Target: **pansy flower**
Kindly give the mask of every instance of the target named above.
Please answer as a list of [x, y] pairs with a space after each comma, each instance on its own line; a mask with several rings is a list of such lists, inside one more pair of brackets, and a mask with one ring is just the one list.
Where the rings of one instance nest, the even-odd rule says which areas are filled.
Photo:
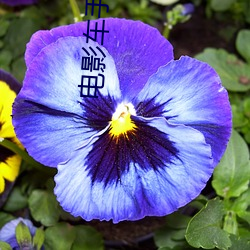
[[191, 3], [186, 3], [188, 4], [183, 4], [182, 7], [182, 12], [181, 12], [183, 16], [185, 16], [189, 15], [193, 13], [195, 9], [194, 5]]
[[[2, 241], [8, 243], [12, 248], [16, 250], [23, 249], [25, 248], [20, 248], [16, 238], [16, 228], [20, 222], [24, 223], [28, 228], [32, 236], [34, 236], [36, 231], [36, 228], [35, 228], [30, 220], [19, 217], [19, 218], [12, 220], [4, 225], [1, 229], [0, 232], [0, 241]], [[28, 249], [30, 249], [29, 247]]]
[[[209, 65], [186, 56], [174, 61], [172, 45], [154, 28], [140, 22], [122, 19], [107, 18], [104, 28], [110, 32], [105, 35], [103, 45], [101, 45], [102, 36], [98, 34], [96, 42], [89, 39], [88, 44], [85, 36], [88, 24], [84, 22], [55, 28], [49, 31], [39, 31], [33, 35], [27, 47], [25, 58], [27, 66], [23, 87], [15, 101], [13, 111], [13, 123], [18, 137], [32, 156], [43, 164], [57, 168], [55, 194], [62, 207], [75, 216], [80, 216], [86, 220], [98, 219], [103, 220], [112, 220], [116, 223], [122, 220], [137, 220], [147, 216], [162, 216], [170, 213], [185, 205], [200, 194], [224, 152], [231, 133], [231, 112], [226, 90], [222, 87], [220, 79], [214, 70]], [[97, 97], [81, 97], [81, 80], [83, 76], [89, 77], [96, 72], [82, 68], [82, 58], [87, 56], [83, 50], [100, 48], [105, 56], [105, 70], [99, 72], [105, 79], [104, 86], [96, 91]], [[90, 21], [90, 29], [94, 30], [96, 23], [101, 27], [103, 19]]]
[[38, 0], [0, 0], [0, 5], [1, 3], [4, 4], [11, 6], [27, 5], [29, 5], [34, 4], [38, 2]]
[[[16, 79], [6, 72], [0, 69], [0, 140], [7, 139], [12, 141], [19, 145], [21, 144], [16, 137], [12, 123], [12, 116], [11, 118], [12, 110], [12, 105], [16, 96], [17, 92], [20, 90], [21, 86]], [[4, 192], [6, 184], [5, 181], [13, 182], [16, 178], [18, 174], [21, 162], [21, 157], [10, 150], [0, 145], [0, 196]]]

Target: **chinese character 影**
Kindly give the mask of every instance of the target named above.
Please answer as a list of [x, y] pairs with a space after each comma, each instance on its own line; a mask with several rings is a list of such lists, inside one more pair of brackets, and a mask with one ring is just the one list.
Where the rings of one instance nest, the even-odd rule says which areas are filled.
[[[99, 72], [101, 70], [103, 73], [106, 67], [103, 61], [106, 57], [103, 51], [97, 46], [96, 48], [98, 51], [97, 53], [90, 45], [89, 50], [92, 52], [90, 53], [86, 48], [82, 48], [87, 55], [88, 56], [82, 56], [81, 67], [81, 69], [86, 71], [93, 72], [93, 75], [82, 75], [81, 80], [81, 84], [77, 86], [80, 87], [80, 97], [97, 97], [97, 90], [104, 87], [105, 76], [103, 74], [99, 73], [95, 73], [95, 71]], [[102, 58], [98, 57], [98, 53], [102, 54]]]

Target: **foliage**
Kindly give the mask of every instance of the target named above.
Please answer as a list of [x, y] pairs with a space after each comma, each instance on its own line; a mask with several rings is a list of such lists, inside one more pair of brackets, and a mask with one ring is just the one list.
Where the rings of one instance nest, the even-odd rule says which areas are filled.
[[212, 11], [216, 12], [218, 18], [229, 19], [229, 15], [234, 21], [241, 23], [250, 23], [250, 3], [249, 1], [241, 0], [219, 0], [221, 1], [215, 0], [210, 0], [212, 1], [207, 1], [207, 14], [208, 12], [210, 16]]
[[250, 30], [243, 29], [245, 30], [240, 30], [236, 38], [236, 48], [241, 57], [244, 58], [245, 62], [237, 56], [229, 53], [223, 49], [219, 49], [207, 48], [201, 53], [196, 56], [197, 59], [204, 61], [208, 63], [217, 71], [221, 78], [223, 85], [230, 91], [230, 100], [232, 108], [233, 116], [233, 125], [235, 129], [243, 134], [246, 141], [250, 144], [250, 99], [249, 95], [250, 91], [250, 46], [249, 48], [250, 40]]
[[[234, 128], [244, 136], [244, 140], [234, 129], [226, 151], [221, 161], [216, 168], [213, 175], [212, 186], [216, 194], [216, 198], [209, 200], [193, 217], [185, 218], [186, 224], [179, 228], [172, 228], [174, 224], [168, 222], [168, 218], [175, 216], [179, 222], [182, 221], [182, 217], [176, 213], [166, 217], [167, 224], [165, 227], [157, 231], [155, 235], [155, 241], [159, 249], [191, 249], [195, 248], [212, 249], [250, 249], [250, 236], [249, 232], [250, 224], [250, 194], [249, 190], [250, 172], [249, 147], [250, 141], [250, 100], [249, 95], [250, 91], [250, 69], [249, 58], [250, 30], [245, 29], [239, 31], [236, 40], [236, 45], [239, 55], [231, 54], [223, 49], [207, 48], [201, 53], [196, 56], [197, 59], [207, 62], [216, 70], [220, 77], [224, 86], [229, 90], [230, 100], [232, 106], [233, 120]], [[211, 6], [216, 11], [224, 11], [229, 9], [229, 5], [236, 4], [236, 1], [210, 1]], [[192, 205], [190, 203], [184, 211]]]
[[[42, 29], [49, 29], [58, 25], [69, 24], [73, 22], [73, 16], [71, 12], [70, 5], [68, 0], [56, 0], [52, 1], [46, 0], [40, 0], [38, 5], [27, 6], [19, 12], [18, 11], [14, 12], [4, 5], [0, 7], [0, 68], [12, 73], [19, 81], [23, 80], [26, 68], [23, 56], [27, 44], [32, 34], [36, 31]], [[119, 0], [111, 2], [107, 0], [102, 2], [108, 4], [110, 9], [108, 14], [104, 10], [102, 13], [102, 17], [120, 17], [129, 18], [137, 20], [141, 20], [152, 25], [156, 24], [157, 20], [160, 20], [162, 16], [160, 12], [156, 7], [149, 3], [149, 0], [143, 0], [125, 1]], [[85, 5], [84, 1], [79, 1], [79, 9], [84, 16]], [[95, 19], [99, 16], [95, 12], [92, 18], [89, 14], [85, 19]]]
[[[245, 234], [249, 230], [250, 218], [248, 210], [250, 206], [250, 193], [248, 188], [250, 179], [250, 163], [248, 146], [239, 134], [235, 131], [233, 131], [228, 147], [221, 161], [215, 169], [213, 177], [212, 185], [218, 197], [207, 202], [202, 209], [191, 218], [184, 217], [177, 214], [168, 216], [166, 219], [168, 224], [168, 218], [174, 217], [181, 224], [172, 223], [157, 232], [155, 238], [157, 244], [160, 248], [167, 247], [170, 249], [178, 249], [177, 247], [183, 247], [179, 249], [188, 249], [191, 247], [207, 249], [236, 249], [240, 245], [244, 249], [248, 249], [249, 245], [249, 233]], [[185, 236], [187, 242], [183, 241]], [[174, 225], [174, 228], [170, 228]]]

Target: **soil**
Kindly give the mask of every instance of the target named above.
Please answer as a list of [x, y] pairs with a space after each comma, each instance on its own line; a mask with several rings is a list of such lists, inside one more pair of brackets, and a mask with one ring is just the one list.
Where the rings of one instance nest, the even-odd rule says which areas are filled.
[[124, 249], [128, 250], [132, 249], [139, 250], [152, 250], [156, 249], [153, 239], [153, 232], [161, 227], [165, 224], [165, 217], [147, 217], [141, 220], [133, 222], [131, 221], [127, 221], [121, 222], [117, 224], [113, 224], [112, 222], [107, 222], [93, 221], [88, 224], [92, 226], [101, 233], [105, 241], [106, 248], [107, 250], [116, 249]]

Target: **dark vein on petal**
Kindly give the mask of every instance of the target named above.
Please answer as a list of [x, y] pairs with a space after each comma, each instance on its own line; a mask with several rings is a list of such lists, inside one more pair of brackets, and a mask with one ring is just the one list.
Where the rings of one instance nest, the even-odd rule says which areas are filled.
[[174, 164], [174, 159], [178, 159], [178, 152], [173, 143], [168, 139], [167, 135], [153, 127], [146, 125], [141, 122], [135, 121], [136, 129], [128, 132], [119, 136], [113, 136], [110, 134], [110, 130], [106, 131], [93, 145], [93, 147], [88, 156], [86, 164], [88, 167], [92, 182], [102, 182], [105, 186], [111, 183], [121, 182], [123, 173], [129, 171], [130, 164], [133, 164], [147, 171], [151, 169], [158, 172], [159, 169], [163, 168], [168, 164]]
[[[137, 106], [136, 105], [137, 114], [144, 117], [156, 117], [160, 116], [164, 113], [168, 112], [171, 110], [164, 111], [165, 106], [173, 99], [171, 98], [166, 101], [161, 103], [157, 102], [156, 103], [156, 98], [159, 94], [159, 93], [150, 99], [148, 99], [142, 102], [139, 102]], [[169, 117], [168, 118], [168, 119], [172, 117], [173, 116]]]
[[50, 108], [42, 104], [39, 104], [33, 101], [29, 100], [25, 100], [23, 101], [34, 106], [39, 109], [37, 110], [36, 111], [33, 107], [29, 107], [31, 108], [25, 110], [26, 112], [28, 111], [34, 113], [41, 113], [53, 115], [57, 116], [68, 117], [76, 117], [80, 119], [82, 119], [82, 116], [79, 115], [71, 112], [59, 110]]
[[[108, 112], [105, 110], [99, 108], [100, 107], [96, 105], [93, 107], [98, 107], [97, 111], [98, 110], [100, 112], [96, 112], [94, 108], [90, 107], [92, 103], [90, 101], [90, 105], [89, 103], [84, 104], [86, 103], [79, 102], [81, 106], [82, 106], [87, 110], [91, 110], [92, 116], [93, 114], [99, 117], [100, 118], [108, 119], [107, 118]], [[86, 117], [85, 119], [87, 120]]]

